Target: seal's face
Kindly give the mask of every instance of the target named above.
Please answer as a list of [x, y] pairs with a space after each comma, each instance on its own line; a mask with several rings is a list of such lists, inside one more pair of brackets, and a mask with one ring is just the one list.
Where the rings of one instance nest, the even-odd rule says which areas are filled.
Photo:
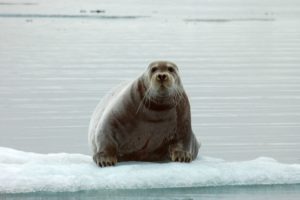
[[178, 73], [178, 67], [173, 63], [165, 61], [158, 61], [151, 63], [148, 68], [149, 83], [149, 87], [151, 95], [159, 98], [168, 97], [175, 95], [178, 90], [179, 90], [181, 85]]

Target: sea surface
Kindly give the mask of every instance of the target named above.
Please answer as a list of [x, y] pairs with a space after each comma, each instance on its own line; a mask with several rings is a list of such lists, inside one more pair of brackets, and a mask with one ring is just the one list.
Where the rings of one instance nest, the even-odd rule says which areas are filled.
[[[176, 0], [169, 1], [153, 0], [81, 0], [77, 1], [41, 0], [0, 0], [0, 146], [38, 153], [56, 153], [60, 152], [90, 154], [87, 142], [87, 133], [90, 116], [98, 102], [110, 89], [119, 84], [133, 79], [143, 72], [149, 63], [154, 60], [169, 60], [175, 62], [179, 67], [184, 86], [191, 102], [192, 122], [193, 129], [198, 139], [202, 142], [200, 155], [221, 158], [228, 161], [237, 161], [250, 160], [259, 157], [271, 157], [283, 163], [300, 163], [300, 0], [281, 0]], [[256, 199], [271, 197], [277, 199], [298, 199], [300, 195], [299, 185], [267, 186], [203, 188], [156, 190], [161, 198], [186, 199], [197, 199], [201, 197], [224, 199], [251, 199], [254, 194]], [[73, 193], [20, 195], [20, 199], [37, 199], [44, 195], [50, 198], [69, 197], [76, 200], [78, 194], [82, 198], [110, 195], [107, 191]], [[125, 191], [121, 192], [113, 191], [113, 193], [130, 199], [138, 197], [131, 192]], [[150, 200], [153, 190], [137, 192]]]

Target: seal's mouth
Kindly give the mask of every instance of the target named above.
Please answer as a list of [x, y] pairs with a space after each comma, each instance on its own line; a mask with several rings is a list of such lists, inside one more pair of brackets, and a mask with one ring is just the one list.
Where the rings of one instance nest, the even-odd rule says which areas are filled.
[[172, 92], [171, 88], [163, 84], [162, 84], [157, 88], [156, 92], [158, 97], [164, 98], [169, 97], [172, 93]]
[[173, 83], [170, 81], [159, 81], [161, 82], [157, 82], [157, 88], [160, 90], [167, 90], [173, 87]]
[[158, 88], [160, 90], [168, 90], [168, 87], [163, 83], [161, 83]]

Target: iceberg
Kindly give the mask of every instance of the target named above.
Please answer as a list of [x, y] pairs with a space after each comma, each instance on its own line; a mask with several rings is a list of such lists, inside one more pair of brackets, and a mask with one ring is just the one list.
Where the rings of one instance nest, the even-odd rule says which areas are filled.
[[199, 156], [196, 160], [191, 163], [174, 163], [170, 162], [164, 163], [132, 162], [127, 162], [119, 163], [114, 167], [100, 168], [93, 163], [91, 156], [79, 154], [58, 153], [48, 154], [42, 154], [20, 151], [0, 146], [0, 193], [18, 193], [41, 192], [68, 192], [86, 190], [113, 189], [135, 189], [158, 188], [176, 188], [197, 187], [220, 186], [262, 185], [277, 184], [300, 184], [300, 164], [286, 164], [280, 163], [271, 158], [262, 157], [249, 161], [229, 162], [221, 159]]

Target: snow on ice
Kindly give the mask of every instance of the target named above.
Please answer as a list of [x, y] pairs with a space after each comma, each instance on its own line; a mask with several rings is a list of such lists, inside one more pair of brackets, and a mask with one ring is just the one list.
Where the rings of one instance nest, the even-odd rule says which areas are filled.
[[219, 159], [199, 156], [193, 163], [160, 163], [130, 162], [118, 163], [116, 167], [101, 168], [97, 167], [92, 161], [91, 156], [79, 154], [56, 153], [54, 154], [43, 154], [24, 152], [8, 148], [0, 147], [0, 193], [21, 193], [41, 191], [57, 192], [64, 191], [73, 191], [97, 189], [131, 189], [154, 188], [192, 187], [213, 186], [238, 185], [279, 184], [296, 184], [300, 183], [300, 164], [286, 164], [280, 163], [273, 159], [263, 157], [248, 161], [233, 162], [229, 162]]

